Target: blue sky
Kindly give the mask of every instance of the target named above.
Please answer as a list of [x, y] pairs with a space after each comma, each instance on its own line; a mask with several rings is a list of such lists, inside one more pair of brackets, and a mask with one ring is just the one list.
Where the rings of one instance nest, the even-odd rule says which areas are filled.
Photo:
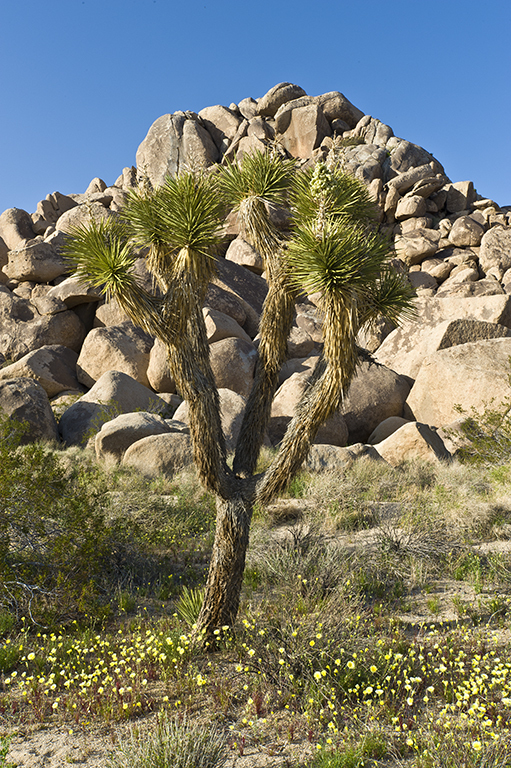
[[111, 185], [125, 166], [134, 165], [136, 150], [154, 120], [165, 113], [239, 101], [246, 96], [259, 97], [281, 80], [297, 83], [312, 95], [338, 89], [363, 111], [389, 124], [396, 135], [429, 149], [444, 166], [452, 181], [471, 179], [479, 192], [503, 205], [511, 205], [511, 45], [509, 29], [509, 0], [394, 0], [334, 1], [275, 0], [271, 3], [214, 0], [0, 0], [0, 212], [11, 206], [34, 212], [38, 201], [51, 192], [83, 192], [92, 178], [98, 175]]

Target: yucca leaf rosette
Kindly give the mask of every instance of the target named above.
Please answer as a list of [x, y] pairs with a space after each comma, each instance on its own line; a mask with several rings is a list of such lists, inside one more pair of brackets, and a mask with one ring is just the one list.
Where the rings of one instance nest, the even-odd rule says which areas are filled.
[[131, 237], [129, 226], [117, 216], [109, 216], [98, 221], [92, 218], [89, 224], [73, 228], [68, 235], [64, 249], [64, 256], [78, 278], [100, 290], [107, 300], [115, 299], [130, 318], [148, 332], [157, 335], [161, 323], [160, 316], [161, 301], [146, 291], [141, 285], [135, 271], [135, 263], [139, 255]]
[[272, 223], [266, 205], [283, 206], [286, 202], [290, 183], [294, 173], [295, 165], [294, 160], [285, 160], [275, 151], [266, 152], [256, 151], [243, 156], [240, 162], [229, 162], [222, 170], [219, 180], [221, 193], [227, 206], [237, 214], [243, 235], [261, 254], [265, 261], [270, 258], [281, 245], [281, 237]]

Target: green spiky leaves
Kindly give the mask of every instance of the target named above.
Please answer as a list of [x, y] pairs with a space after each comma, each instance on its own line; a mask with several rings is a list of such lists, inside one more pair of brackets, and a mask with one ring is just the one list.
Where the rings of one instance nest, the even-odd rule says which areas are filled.
[[291, 188], [290, 201], [297, 221], [302, 222], [307, 221], [342, 218], [352, 224], [358, 223], [365, 224], [372, 222], [375, 217], [375, 205], [369, 195], [365, 186], [352, 176], [337, 169], [329, 170], [324, 162], [319, 162], [312, 168], [296, 174]]
[[294, 234], [287, 249], [286, 259], [291, 281], [296, 287], [309, 293], [321, 293], [324, 310], [334, 301], [337, 307], [343, 306], [352, 317], [351, 325], [355, 334], [358, 328], [382, 314], [394, 322], [404, 313], [409, 312], [412, 292], [409, 286], [389, 265], [388, 258], [391, 247], [386, 237], [368, 227], [373, 218], [375, 208], [363, 183], [337, 169], [330, 169], [323, 163], [317, 163], [314, 169], [298, 174], [293, 184], [291, 197], [295, 218]]
[[187, 272], [202, 285], [208, 282], [213, 271], [213, 254], [221, 239], [222, 207], [219, 194], [213, 177], [187, 173], [173, 177], [167, 177], [164, 185], [152, 191], [137, 190], [131, 193], [123, 213], [138, 245], [150, 248], [148, 266], [165, 289], [175, 279]]
[[190, 173], [186, 173], [173, 177], [168, 176], [163, 186], [149, 192], [138, 190], [130, 193], [124, 214], [138, 243], [142, 246], [164, 246], [175, 252], [185, 248], [209, 257], [212, 249], [219, 243], [221, 234], [222, 211], [217, 190], [212, 177], [200, 176]]
[[264, 153], [257, 151], [243, 156], [241, 163], [228, 163], [219, 176], [220, 190], [227, 206], [233, 209], [237, 214], [243, 235], [262, 255], [267, 264], [281, 247], [281, 236], [272, 223], [267, 205], [281, 206], [286, 203], [288, 190], [294, 173], [295, 164], [294, 160], [284, 160], [275, 152]]
[[64, 256], [79, 278], [99, 289], [109, 298], [125, 291], [136, 281], [133, 272], [134, 263], [138, 255], [131, 244], [129, 231], [126, 225], [116, 217], [110, 217], [96, 221], [93, 217], [88, 227], [80, 226], [72, 230], [64, 248]]
[[392, 268], [388, 264], [384, 264], [378, 278], [375, 282], [372, 290], [366, 293], [366, 302], [359, 308], [360, 326], [373, 323], [381, 316], [396, 326], [404, 319], [411, 319], [417, 314], [413, 302], [414, 292], [412, 287], [405, 277]]
[[79, 278], [99, 289], [108, 300], [115, 298], [134, 323], [139, 325], [150, 334], [159, 335], [161, 329], [160, 300], [145, 291], [138, 280], [134, 267], [139, 254], [134, 247], [128, 226], [120, 218], [111, 216], [98, 222], [93, 219], [87, 227], [83, 226], [74, 229], [67, 240], [64, 250], [65, 257]]
[[237, 210], [246, 198], [258, 198], [266, 202], [276, 205], [284, 204], [289, 186], [294, 173], [295, 163], [291, 160], [283, 160], [276, 152], [265, 152], [256, 151], [250, 154], [245, 154], [240, 164], [236, 163], [228, 163], [222, 170], [220, 181], [220, 188], [226, 203], [229, 207]]
[[314, 220], [306, 223], [295, 231], [295, 236], [288, 246], [287, 259], [292, 282], [307, 293], [351, 293], [355, 290], [363, 291], [371, 287], [378, 277], [382, 263], [388, 252], [388, 242], [376, 233], [368, 233], [361, 229], [336, 220], [328, 220], [318, 233]]

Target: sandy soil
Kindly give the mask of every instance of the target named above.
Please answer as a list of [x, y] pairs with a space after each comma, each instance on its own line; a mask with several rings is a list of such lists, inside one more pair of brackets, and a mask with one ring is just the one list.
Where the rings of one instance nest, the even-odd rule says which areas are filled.
[[[128, 728], [114, 728], [110, 730], [100, 727], [91, 726], [86, 730], [77, 729], [72, 732], [66, 726], [50, 727], [47, 726], [13, 733], [8, 760], [21, 768], [68, 768], [73, 765], [83, 768], [105, 768], [108, 757], [115, 749], [114, 742], [126, 732]], [[242, 756], [236, 748], [231, 748], [225, 768], [285, 768], [303, 763], [310, 754], [310, 745], [306, 742], [302, 744], [274, 744], [263, 747], [245, 746]], [[153, 718], [147, 720], [146, 726], [150, 728]]]

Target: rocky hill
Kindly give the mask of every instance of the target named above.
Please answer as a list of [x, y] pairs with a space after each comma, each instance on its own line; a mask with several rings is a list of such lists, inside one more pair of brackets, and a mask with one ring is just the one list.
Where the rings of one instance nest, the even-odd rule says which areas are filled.
[[[117, 215], [129, 190], [143, 180], [159, 186], [166, 176], [187, 168], [205, 168], [272, 145], [305, 168], [327, 157], [364, 182], [378, 206], [380, 226], [392, 236], [395, 248], [394, 264], [406, 275], [417, 294], [417, 318], [396, 329], [384, 323], [360, 340], [377, 362], [363, 362], [342, 409], [321, 429], [309, 460], [312, 467], [341, 465], [361, 454], [379, 455], [395, 465], [408, 456], [447, 457], [455, 447], [441, 430], [459, 417], [455, 406], [480, 409], [493, 397], [498, 403], [508, 395], [511, 348], [511, 207], [480, 196], [470, 180], [450, 181], [439, 161], [421, 147], [394, 135], [391, 127], [362, 112], [337, 91], [310, 97], [298, 85], [280, 83], [259, 99], [245, 98], [238, 104], [209, 106], [198, 112], [177, 112], [157, 118], [136, 153], [137, 168], [125, 168], [112, 187], [96, 177], [82, 194], [50, 193], [33, 214], [11, 207], [0, 218], [0, 410], [23, 418], [31, 425], [26, 439], [57, 439], [69, 444], [83, 444], [104, 424], [95, 442], [98, 455], [113, 463], [119, 461], [163, 472], [191, 459], [185, 407], [175, 390], [162, 346], [133, 325], [115, 304], [105, 304], [98, 293], [69, 274], [61, 250], [67, 233], [76, 225]], [[214, 374], [221, 393], [225, 433], [232, 445], [257, 358], [258, 322], [266, 292], [261, 256], [239, 236], [236, 220], [226, 221], [226, 250], [207, 295], [204, 310]], [[296, 318], [288, 344], [289, 355], [274, 402], [268, 438], [274, 445], [280, 440], [319, 353], [322, 340], [320, 315], [312, 300], [305, 299], [296, 306]], [[137, 265], [142, 279], [150, 280], [142, 257]]]

